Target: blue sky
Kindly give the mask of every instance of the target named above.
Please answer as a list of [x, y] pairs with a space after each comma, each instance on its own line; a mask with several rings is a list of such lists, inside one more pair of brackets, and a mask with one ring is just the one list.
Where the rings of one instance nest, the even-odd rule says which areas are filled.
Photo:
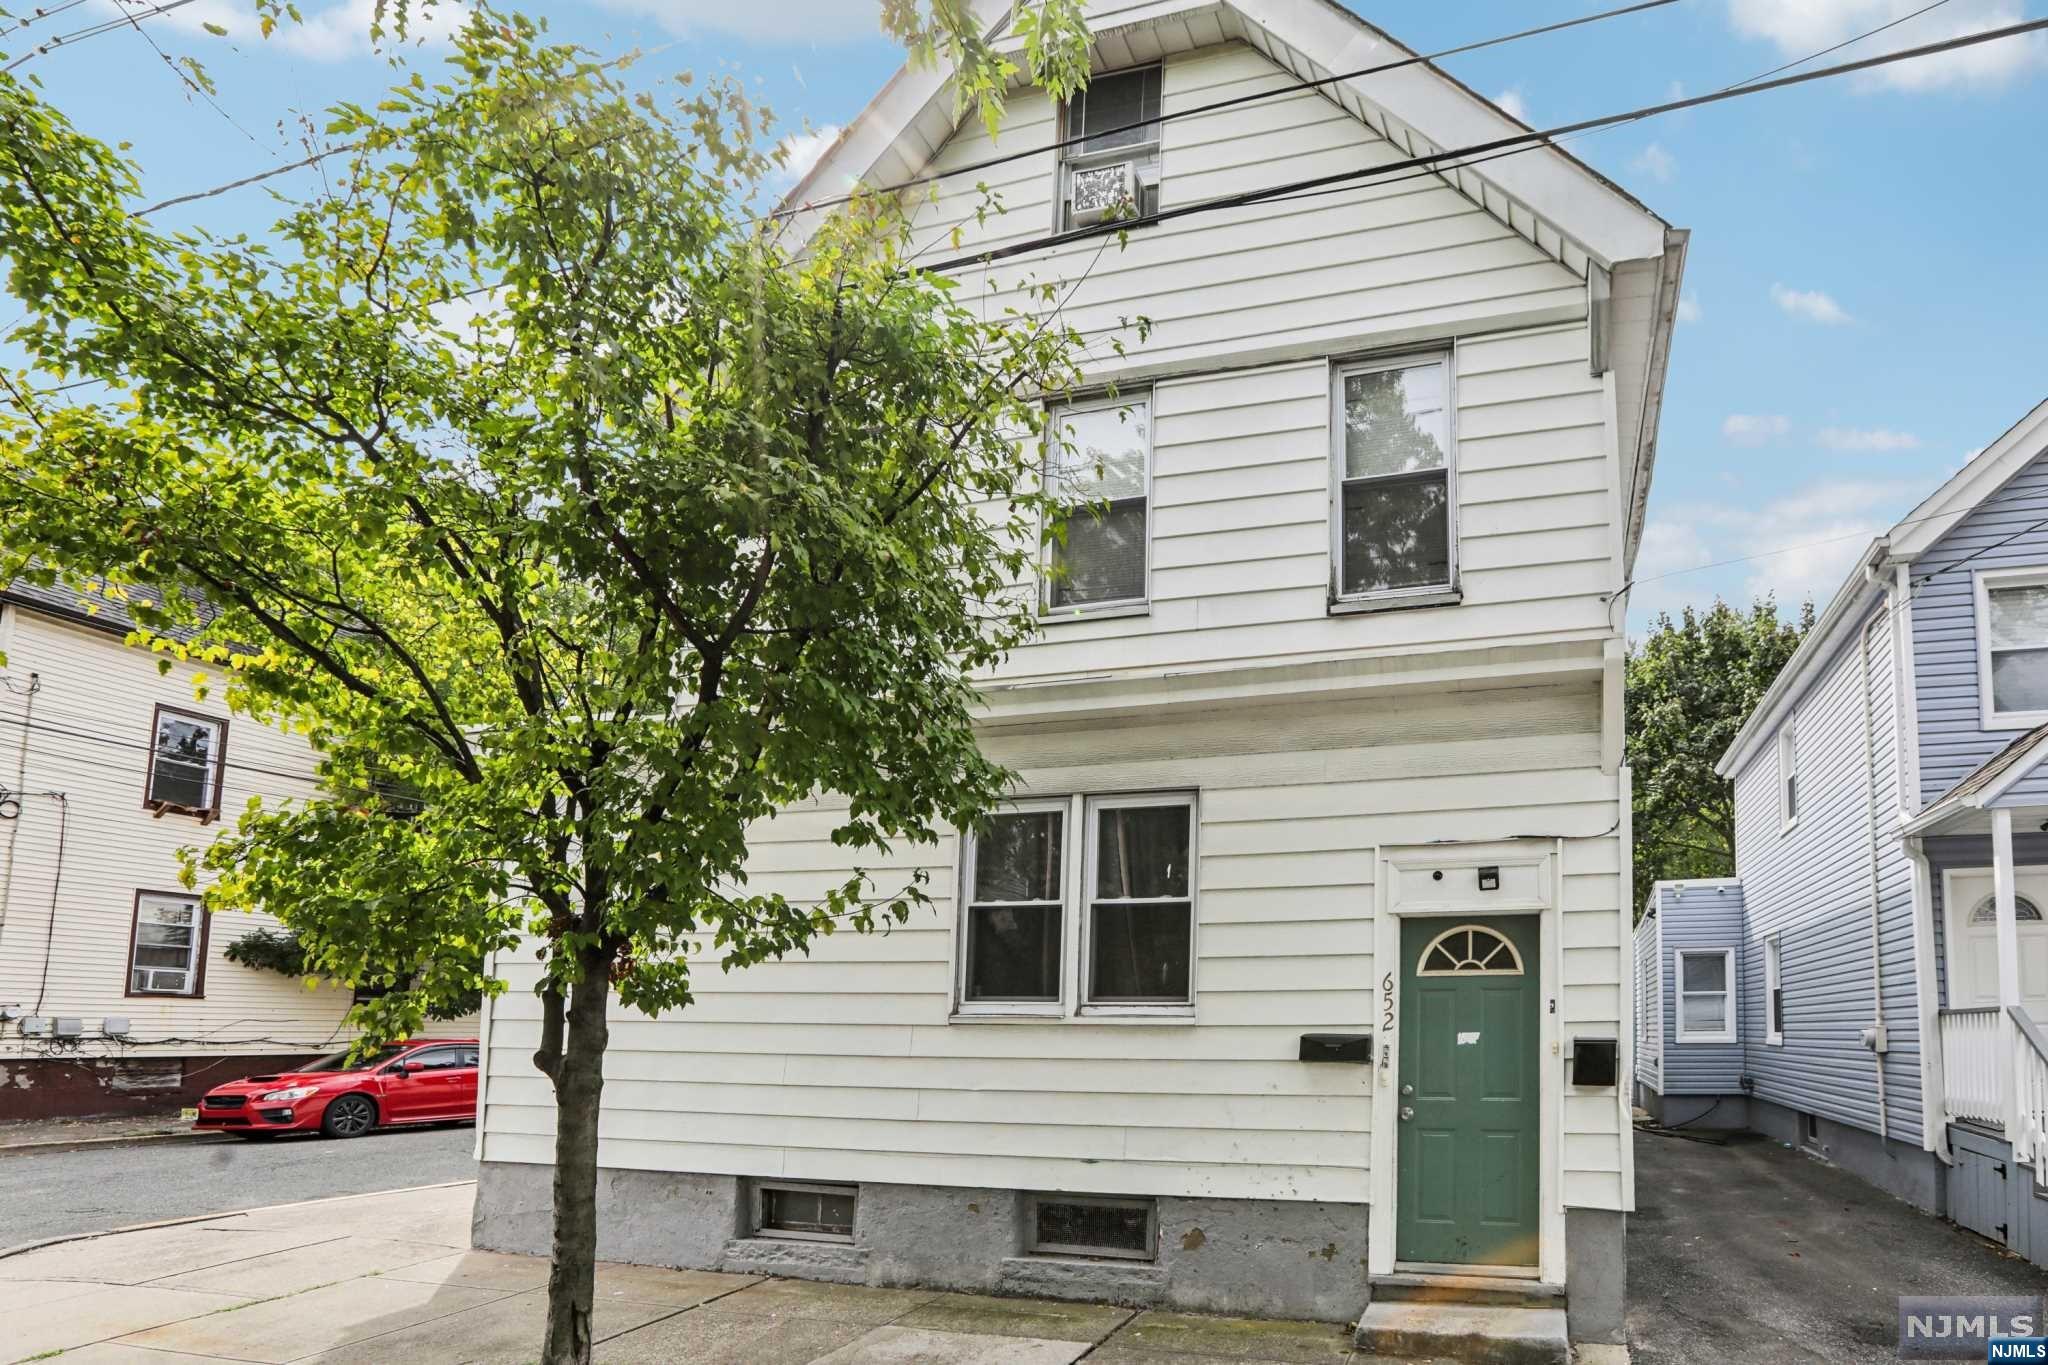
[[[1740, 100], [1584, 137], [1571, 148], [1694, 235], [1631, 628], [1658, 610], [1775, 590], [1782, 605], [1831, 593], [1862, 540], [1897, 517], [2048, 393], [2048, 151], [2048, 35], [2036, 34], [1947, 58]], [[365, 39], [372, 0], [300, 0], [309, 22], [263, 42], [250, 31], [251, 0], [198, 0], [145, 25], [166, 54], [198, 57], [219, 83], [218, 110], [192, 98], [141, 34], [120, 28], [37, 58], [27, 67], [81, 126], [132, 146], [153, 197], [203, 188], [302, 155], [300, 120], [336, 100], [370, 98], [391, 75]], [[1452, 73], [1541, 127], [1717, 88], [1907, 15], [1926, 0], [1684, 0], [1642, 15], [1449, 60]], [[602, 53], [646, 49], [643, 74], [737, 72], [789, 126], [829, 130], [852, 117], [901, 59], [875, 29], [879, 0], [597, 0], [523, 6]], [[1434, 49], [1601, 9], [1604, 0], [1351, 0], [1369, 18], [1412, 47]], [[2035, 16], [2042, 0], [1952, 0], [1827, 62]], [[206, 201], [189, 220], [228, 230], [261, 228], [276, 206], [253, 188]], [[121, 11], [114, 0], [84, 0], [31, 28], [37, 36], [71, 31]], [[22, 53], [27, 33], [0, 38], [0, 48]], [[203, 21], [229, 27], [228, 39], [206, 34]]]

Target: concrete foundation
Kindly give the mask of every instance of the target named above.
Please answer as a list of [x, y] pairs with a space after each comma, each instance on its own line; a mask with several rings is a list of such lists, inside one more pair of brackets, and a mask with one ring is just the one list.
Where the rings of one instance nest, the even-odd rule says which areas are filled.
[[1748, 1097], [1741, 1095], [1665, 1095], [1638, 1082], [1635, 1103], [1660, 1124], [1714, 1130], [1744, 1130], [1750, 1127], [1748, 1116]]
[[1754, 1098], [1748, 1099], [1749, 1129], [1781, 1142], [1810, 1150], [1881, 1189], [1929, 1213], [1946, 1216], [1947, 1208], [1945, 1184], [1946, 1170], [1940, 1160], [1921, 1146], [1921, 1133], [1900, 1134], [1887, 1143], [1875, 1133], [1818, 1116], [1811, 1116], [1816, 1140], [1808, 1140], [1802, 1122], [1809, 1116], [1774, 1102]]
[[1618, 1344], [1626, 1342], [1627, 1272], [1626, 1215], [1616, 1210], [1566, 1209], [1567, 1306], [1568, 1334], [1573, 1343]]
[[[1020, 1191], [862, 1183], [852, 1244], [785, 1240], [750, 1235], [750, 1182], [730, 1176], [607, 1170], [600, 1172], [598, 1246], [600, 1259], [881, 1286], [922, 1286], [974, 1292], [1087, 1300], [1239, 1315], [1341, 1322], [1356, 1320], [1368, 1302], [1366, 1205], [1162, 1197], [1157, 1201], [1158, 1253], [1153, 1262], [1026, 1255], [1025, 1198]], [[550, 1241], [550, 1167], [485, 1161], [480, 1167], [471, 1237], [478, 1248], [545, 1255]]]

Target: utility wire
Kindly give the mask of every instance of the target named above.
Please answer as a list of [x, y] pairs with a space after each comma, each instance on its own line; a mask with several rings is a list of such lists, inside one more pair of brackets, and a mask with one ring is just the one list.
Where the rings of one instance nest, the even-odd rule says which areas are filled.
[[1430, 64], [1437, 60], [1670, 5], [1676, 0], [1644, 0], [1627, 6], [1427, 53], [1416, 55], [1319, 78], [1300, 80], [1286, 85], [1174, 111], [1164, 111], [1152, 117], [1068, 137], [1058, 141], [992, 157], [947, 170], [925, 173], [894, 184], [833, 196], [774, 211], [769, 218], [785, 218], [850, 202], [857, 195], [884, 195], [917, 188], [943, 180], [977, 172], [1081, 144], [1250, 103], [1285, 96], [1406, 67]]
[[[83, 740], [104, 745], [154, 752], [157, 746], [146, 742], [119, 738], [107, 732], [72, 728], [34, 720], [23, 720], [8, 716], [0, 716], [0, 724], [28, 731]], [[287, 771], [231, 760], [223, 761], [222, 767], [318, 785], [322, 780], [316, 773]]]
[[35, 57], [67, 44], [75, 44], [85, 39], [118, 29], [129, 27], [141, 20], [157, 17], [191, 4], [195, 0], [168, 0], [164, 3], [138, 14], [124, 13], [119, 17], [55, 36], [24, 54], [0, 69], [0, 74], [11, 72]]
[[1216, 210], [1249, 206], [1309, 190], [1368, 182], [1411, 169], [1444, 167], [1448, 163], [1498, 151], [1517, 150], [1554, 141], [1560, 137], [1916, 59], [2048, 29], [2048, 19], [2037, 19], [1964, 35], [1882, 55], [1608, 115], [1604, 115], [1365, 168], [1343, 171], [1207, 199], [1121, 219], [1109, 220], [955, 258], [924, 268], [935, 274], [991, 262]]

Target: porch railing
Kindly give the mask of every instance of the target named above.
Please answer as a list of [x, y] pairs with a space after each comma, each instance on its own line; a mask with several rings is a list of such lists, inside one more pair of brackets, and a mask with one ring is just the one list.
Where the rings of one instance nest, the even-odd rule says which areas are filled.
[[1995, 1007], [1940, 1011], [1939, 1021], [1943, 1068], [1945, 1109], [1948, 1117], [2002, 1128], [2005, 1120], [2005, 1097], [2013, 1062], [2000, 1043], [2000, 1011]]
[[2048, 1189], [2048, 1040], [2023, 1007], [2008, 1007], [2017, 1038], [2012, 1060], [2015, 1098], [2014, 1130], [2009, 1136], [2013, 1144], [2015, 1160], [2032, 1163], [2037, 1189]]

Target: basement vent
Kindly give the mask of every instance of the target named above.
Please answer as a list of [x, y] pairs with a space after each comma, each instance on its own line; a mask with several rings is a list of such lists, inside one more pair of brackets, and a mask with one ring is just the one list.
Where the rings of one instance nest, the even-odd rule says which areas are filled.
[[756, 1185], [757, 1211], [756, 1230], [762, 1236], [818, 1241], [851, 1242], [857, 1206], [858, 1186], [778, 1182]]
[[1150, 1260], [1156, 1256], [1156, 1202], [1149, 1199], [1091, 1198], [1033, 1195], [1029, 1212], [1030, 1251], [1036, 1254]]

